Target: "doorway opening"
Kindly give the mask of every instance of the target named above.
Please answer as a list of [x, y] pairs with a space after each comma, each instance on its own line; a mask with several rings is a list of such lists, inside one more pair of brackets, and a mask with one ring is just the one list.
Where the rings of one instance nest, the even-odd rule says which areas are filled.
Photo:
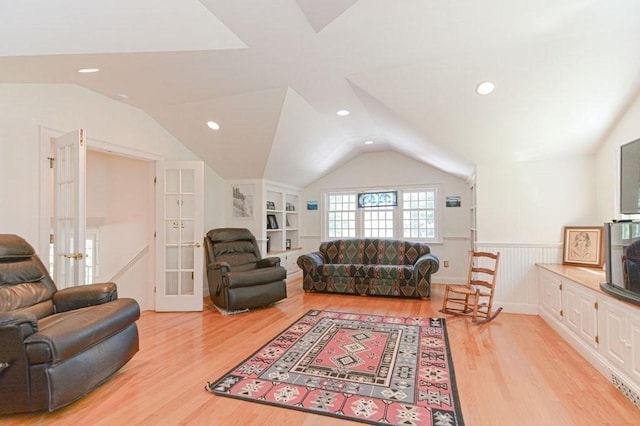
[[[91, 139], [90, 134], [87, 142], [86, 169], [86, 235], [87, 245], [84, 275], [85, 283], [115, 281], [118, 285], [119, 297], [130, 297], [136, 299], [143, 310], [154, 309], [155, 258], [154, 241], [155, 217], [155, 194], [154, 181], [157, 156], [140, 153], [132, 153], [130, 149]], [[54, 139], [64, 133], [53, 129], [41, 128], [41, 146], [44, 162], [41, 187], [41, 243], [39, 247], [42, 258], [49, 259], [50, 269], [53, 264], [53, 250], [54, 172]]]

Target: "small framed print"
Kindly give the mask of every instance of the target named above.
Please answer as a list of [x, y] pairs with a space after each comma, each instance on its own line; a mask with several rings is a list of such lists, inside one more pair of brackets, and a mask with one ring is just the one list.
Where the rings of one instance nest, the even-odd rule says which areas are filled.
[[277, 222], [276, 215], [270, 214], [268, 214], [267, 217], [267, 229], [279, 229], [278, 223]]
[[603, 237], [603, 227], [579, 227], [570, 226], [564, 227], [563, 250], [563, 264], [580, 266], [595, 267], [602, 267], [603, 263], [603, 248], [604, 244]]
[[275, 203], [276, 202], [271, 201], [267, 201], [266, 204], [266, 209], [269, 210], [276, 210]]
[[448, 207], [461, 207], [461, 196], [446, 196], [445, 201], [445, 206]]

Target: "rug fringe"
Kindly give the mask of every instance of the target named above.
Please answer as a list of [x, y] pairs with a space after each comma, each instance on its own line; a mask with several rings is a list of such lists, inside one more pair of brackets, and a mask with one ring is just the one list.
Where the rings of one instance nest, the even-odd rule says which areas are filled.
[[219, 312], [223, 315], [227, 316], [228, 315], [233, 315], [242, 313], [249, 312], [249, 308], [234, 310], [230, 310], [224, 309], [215, 305], [214, 305]]

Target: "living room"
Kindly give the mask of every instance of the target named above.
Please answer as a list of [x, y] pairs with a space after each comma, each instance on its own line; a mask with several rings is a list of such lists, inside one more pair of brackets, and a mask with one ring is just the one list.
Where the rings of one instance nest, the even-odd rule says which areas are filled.
[[[563, 7], [541, 10], [539, 22], [549, 22], [550, 30], [524, 25], [529, 20], [512, 5], [513, 24], [485, 35], [493, 40], [510, 31], [526, 37], [514, 29], [518, 24], [532, 32], [541, 31], [548, 37], [541, 41], [533, 38], [514, 46], [502, 44], [483, 51], [494, 53], [498, 64], [464, 50], [472, 59], [455, 63], [449, 54], [438, 56], [438, 67], [458, 75], [461, 69], [471, 70], [463, 84], [449, 80], [420, 63], [392, 76], [377, 89], [381, 76], [358, 75], [337, 85], [350, 88], [351, 117], [365, 111], [370, 122], [385, 122], [384, 132], [327, 143], [325, 124], [330, 123], [333, 137], [344, 127], [338, 116], [327, 122], [315, 112], [345, 108], [338, 100], [329, 105], [333, 87], [323, 96], [301, 89], [297, 80], [272, 88], [250, 81], [245, 91], [232, 92], [219, 88], [204, 101], [196, 96], [181, 104], [180, 84], [165, 80], [170, 99], [155, 111], [152, 98], [135, 99], [133, 86], [128, 102], [107, 91], [117, 85], [91, 81], [92, 75], [60, 77], [66, 67], [71, 73], [91, 59], [105, 61], [98, 51], [65, 49], [58, 45], [38, 54], [17, 43], [13, 52], [7, 45], [0, 59], [0, 174], [6, 183], [0, 190], [0, 232], [22, 235], [40, 254], [49, 249], [50, 218], [42, 214], [48, 202], [43, 176], [48, 168], [47, 138], [83, 127], [94, 145], [149, 159], [204, 162], [203, 231], [239, 224], [230, 220], [229, 186], [234, 182], [267, 180], [300, 189], [302, 252], [315, 251], [323, 237], [321, 210], [306, 210], [307, 201], [322, 202], [322, 191], [441, 184], [441, 203], [445, 196], [461, 196], [461, 208], [443, 208], [442, 241], [431, 245], [433, 253], [450, 264], [432, 277], [435, 284], [449, 284], [465, 278], [470, 232], [471, 185], [475, 186], [476, 248], [481, 250], [502, 252], [500, 283], [495, 301], [509, 313], [536, 317], [539, 305], [535, 263], [560, 263], [564, 226], [597, 226], [621, 216], [617, 204], [619, 146], [640, 138], [639, 58], [630, 40], [638, 40], [638, 30], [631, 24], [640, 12], [635, 4], [605, 12], [607, 25], [593, 26], [605, 6], [586, 7], [581, 15], [575, 2], [566, 2]], [[153, 283], [140, 290], [140, 275], [132, 277], [124, 273], [118, 281], [121, 296], [135, 296], [145, 311], [153, 311]], [[195, 4], [209, 6], [222, 22], [242, 33], [245, 44], [258, 43], [259, 32], [249, 32], [237, 16], [240, 6]], [[102, 271], [106, 280], [114, 276], [149, 243], [149, 234], [131, 241], [126, 234], [118, 237], [131, 250], [121, 263]], [[346, 2], [357, 8], [343, 11], [354, 26], [359, 11], [376, 9], [371, 22], [384, 23], [380, 4], [366, 6], [360, 2]], [[174, 116], [190, 116], [203, 125], [191, 137], [202, 144], [189, 145], [182, 136], [191, 125], [172, 122]], [[481, 97], [473, 89], [491, 70], [497, 81], [494, 93]], [[391, 62], [366, 64], [392, 70], [394, 55], [399, 64], [416, 64], [416, 57], [386, 50]], [[442, 108], [431, 106], [408, 111], [416, 101], [412, 98], [438, 98]], [[207, 305], [207, 321], [219, 320], [232, 334], [236, 317], [215, 318]], [[421, 73], [432, 76], [432, 81], [407, 88], [402, 83]], [[339, 21], [316, 32], [337, 37], [345, 29]], [[399, 145], [380, 137], [371, 148], [362, 143], [381, 134], [405, 138]], [[135, 67], [164, 49], [157, 46], [124, 71], [136, 74]], [[203, 324], [201, 338], [216, 339], [212, 322]], [[51, 68], [52, 79], [30, 74], [46, 64]], [[552, 82], [551, 87], [521, 87], [535, 83], [540, 75]], [[344, 302], [334, 297], [317, 303], [337, 309]], [[508, 79], [499, 69], [516, 62], [520, 65]], [[165, 317], [159, 316], [140, 327], [142, 336], [152, 323], [161, 326]], [[456, 27], [473, 20], [473, 14], [466, 10], [459, 22], [449, 22]], [[388, 92], [410, 92], [406, 106]], [[220, 120], [218, 133], [203, 126], [208, 119]], [[421, 308], [393, 303], [394, 308], [422, 314]], [[133, 367], [121, 372], [134, 377], [120, 381], [124, 386], [138, 375]], [[572, 56], [574, 64], [553, 64], [564, 55]], [[539, 62], [539, 73], [551, 68], [551, 74], [536, 74], [527, 67]], [[278, 105], [268, 116], [257, 106]], [[215, 116], [194, 111], [204, 103]], [[562, 32], [573, 25], [582, 25], [578, 34]], [[289, 308], [289, 324], [299, 316], [297, 309]], [[371, 309], [386, 310], [378, 301], [368, 302]], [[475, 336], [493, 331], [479, 328], [468, 332]], [[230, 368], [242, 359], [227, 358], [224, 362]], [[389, 23], [389, 30], [401, 31], [402, 23]], [[298, 119], [310, 132], [303, 132], [293, 124]], [[259, 320], [268, 323], [268, 315], [260, 312]], [[450, 98], [464, 99], [460, 104], [448, 103]], [[385, 46], [381, 36], [376, 36], [377, 46]], [[508, 7], [496, 1], [492, 8]], [[260, 7], [250, 14], [266, 13]], [[485, 16], [486, 22], [503, 23]], [[316, 105], [306, 100], [317, 96]], [[442, 13], [457, 12], [454, 6]], [[108, 73], [108, 66], [95, 75]], [[422, 39], [434, 36], [420, 32]], [[431, 22], [438, 29], [444, 24]]]

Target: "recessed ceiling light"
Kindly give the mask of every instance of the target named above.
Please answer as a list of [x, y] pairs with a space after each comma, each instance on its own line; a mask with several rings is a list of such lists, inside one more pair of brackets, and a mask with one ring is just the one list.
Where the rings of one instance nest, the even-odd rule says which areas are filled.
[[128, 95], [121, 93], [120, 93], [116, 95], [116, 97], [117, 99], [123, 101], [128, 101], [129, 97]]
[[346, 116], [350, 114], [350, 111], [346, 110], [338, 110], [336, 113], [337, 115], [342, 116]]
[[84, 68], [82, 69], [78, 69], [77, 72], [82, 73], [93, 73], [101, 71], [97, 68]]
[[489, 94], [494, 90], [495, 86], [495, 84], [489, 81], [486, 81], [479, 83], [477, 87], [476, 88], [476, 92], [481, 95], [485, 95]]
[[219, 130], [220, 126], [216, 122], [212, 121], [208, 121], [207, 124], [208, 127], [214, 130]]
[[368, 140], [363, 143], [366, 145], [370, 145], [374, 143], [372, 140]]

